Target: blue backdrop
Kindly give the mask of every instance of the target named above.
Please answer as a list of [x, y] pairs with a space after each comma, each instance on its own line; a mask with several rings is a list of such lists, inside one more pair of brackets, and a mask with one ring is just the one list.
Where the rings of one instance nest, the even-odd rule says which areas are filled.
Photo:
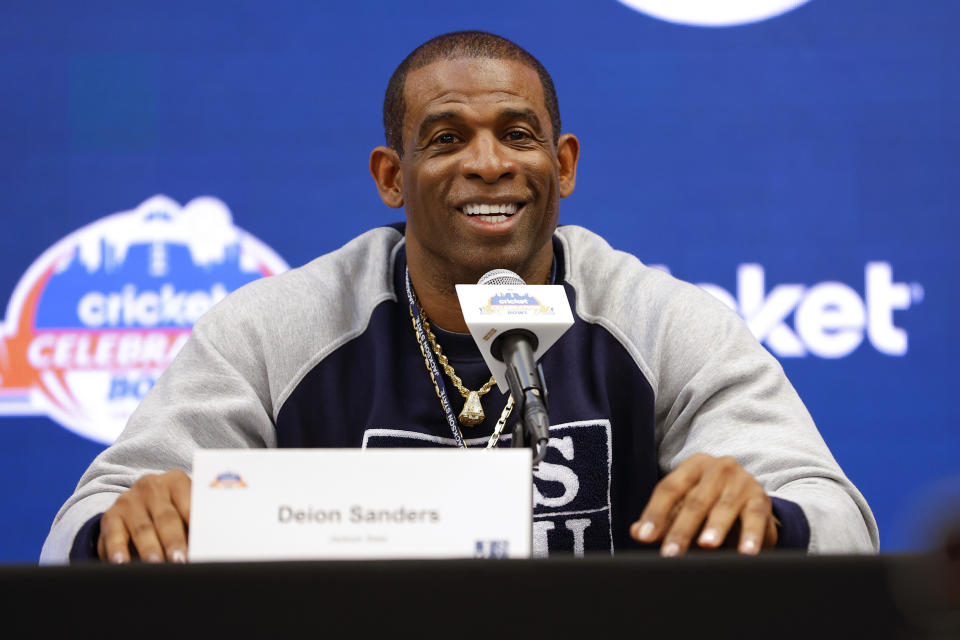
[[[30, 352], [21, 334], [30, 291], [43, 293], [33, 329], [57, 325], [56, 300], [69, 311], [87, 292], [82, 283], [66, 287], [71, 252], [40, 257], [70, 233], [114, 213], [132, 210], [159, 193], [184, 206], [198, 196], [212, 196], [229, 208], [234, 222], [294, 267], [337, 247], [363, 230], [399, 219], [381, 204], [366, 169], [369, 149], [382, 142], [381, 99], [390, 72], [413, 47], [439, 32], [468, 28], [489, 30], [516, 40], [544, 62], [556, 81], [565, 130], [580, 136], [582, 153], [576, 193], [561, 205], [561, 223], [583, 224], [606, 236], [612, 244], [725, 297], [780, 359], [840, 464], [869, 500], [879, 521], [883, 550], [914, 549], [929, 542], [930, 520], [960, 488], [960, 414], [952, 402], [958, 345], [949, 328], [957, 314], [956, 204], [960, 202], [959, 5], [951, 0], [811, 0], [776, 17], [720, 28], [664, 21], [614, 0], [534, 2], [491, 0], [482, 3], [420, 2], [8, 2], [0, 7], [0, 309], [9, 301], [0, 359], [0, 562], [34, 562], [54, 514], [102, 444], [72, 428], [54, 374], [79, 367], [75, 350], [58, 355], [57, 336]], [[107, 321], [108, 298], [86, 298], [86, 317]], [[247, 249], [258, 262], [243, 273], [277, 271], [265, 249]], [[112, 222], [95, 229], [83, 252], [111, 246], [96, 234], [121, 228]], [[164, 325], [172, 343], [186, 319]], [[52, 368], [41, 376], [23, 366], [43, 361]], [[59, 378], [61, 385], [83, 396], [83, 384]], [[107, 368], [121, 366], [124, 356], [112, 351]]]

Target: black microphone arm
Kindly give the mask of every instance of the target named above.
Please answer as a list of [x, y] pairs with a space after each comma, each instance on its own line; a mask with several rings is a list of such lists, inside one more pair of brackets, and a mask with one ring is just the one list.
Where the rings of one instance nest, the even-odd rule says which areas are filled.
[[522, 419], [516, 423], [513, 432], [513, 447], [532, 447], [534, 451], [533, 466], [539, 464], [545, 458], [549, 436], [548, 397], [542, 369], [536, 363], [533, 355], [538, 345], [538, 340], [535, 334], [524, 329], [514, 329], [506, 332], [496, 339], [491, 349], [494, 356], [506, 363], [506, 377], [515, 405], [515, 409]]

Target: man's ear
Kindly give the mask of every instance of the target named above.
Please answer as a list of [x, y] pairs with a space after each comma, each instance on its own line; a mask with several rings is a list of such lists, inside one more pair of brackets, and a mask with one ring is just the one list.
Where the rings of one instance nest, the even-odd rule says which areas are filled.
[[562, 134], [557, 143], [558, 174], [559, 188], [561, 197], [566, 197], [573, 193], [576, 180], [576, 171], [580, 148], [578, 139], [572, 134]]
[[376, 184], [380, 197], [386, 205], [392, 208], [399, 208], [403, 206], [401, 162], [397, 153], [394, 149], [384, 146], [378, 146], [372, 150], [369, 164], [370, 172]]

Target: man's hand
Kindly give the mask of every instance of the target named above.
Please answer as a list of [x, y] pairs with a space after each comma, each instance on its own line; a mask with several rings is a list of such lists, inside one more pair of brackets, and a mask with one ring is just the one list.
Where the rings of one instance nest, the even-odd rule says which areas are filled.
[[160, 475], [145, 475], [135, 482], [130, 489], [121, 495], [101, 519], [98, 553], [100, 559], [114, 563], [125, 563], [130, 561], [131, 544], [141, 559], [147, 562], [161, 562], [165, 560], [180, 563], [186, 562], [187, 541], [186, 528], [189, 524], [190, 512], [191, 480], [187, 474], [179, 470], [173, 470]]
[[658, 483], [640, 519], [630, 527], [632, 538], [644, 543], [652, 543], [662, 539], [661, 556], [675, 556], [685, 553], [695, 538], [698, 546], [711, 549], [720, 547], [736, 522], [740, 521], [740, 533], [737, 547], [740, 553], [752, 555], [759, 553], [761, 547], [773, 547], [777, 541], [777, 532], [770, 499], [761, 485], [731, 457], [717, 458], [702, 453], [691, 456]]

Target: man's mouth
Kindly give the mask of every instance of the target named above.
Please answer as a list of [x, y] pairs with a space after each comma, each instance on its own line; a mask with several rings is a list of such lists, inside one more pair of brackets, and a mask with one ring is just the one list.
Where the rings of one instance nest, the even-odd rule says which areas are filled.
[[477, 217], [486, 222], [493, 223], [505, 221], [512, 216], [522, 207], [522, 203], [489, 204], [473, 203], [468, 203], [459, 208], [462, 212], [471, 217]]

